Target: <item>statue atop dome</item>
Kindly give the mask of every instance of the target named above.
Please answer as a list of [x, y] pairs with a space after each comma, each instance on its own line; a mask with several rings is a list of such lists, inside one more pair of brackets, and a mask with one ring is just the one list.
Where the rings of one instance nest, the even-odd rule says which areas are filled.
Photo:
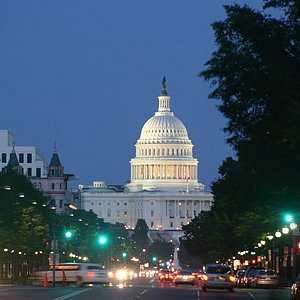
[[166, 84], [166, 78], [164, 75], [162, 82], [163, 90], [162, 88], [161, 95], [163, 96], [167, 96], [168, 94], [167, 95]]

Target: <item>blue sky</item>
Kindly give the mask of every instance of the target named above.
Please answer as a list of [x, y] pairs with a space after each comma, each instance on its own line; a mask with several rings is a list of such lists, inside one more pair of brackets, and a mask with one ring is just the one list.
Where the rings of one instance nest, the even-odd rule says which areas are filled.
[[[223, 4], [232, 4], [234, 1], [210, 0], [191, 0], [187, 1], [165, 0], [161, 1], [139, 0], [80, 0], [18, 0], [0, 2], [0, 90], [1, 108], [0, 129], [9, 129], [15, 136], [17, 146], [37, 146], [45, 155], [49, 163], [56, 142], [60, 158], [67, 172], [75, 174], [79, 179], [70, 185], [75, 187], [79, 184], [90, 184], [95, 180], [103, 180], [110, 184], [124, 184], [130, 177], [129, 161], [135, 154], [135, 145], [143, 125], [157, 110], [162, 78], [166, 75], [168, 92], [171, 97], [171, 109], [185, 125], [194, 146], [194, 155], [199, 161], [199, 180], [208, 186], [217, 178], [219, 164], [233, 152], [225, 143], [226, 136], [222, 130], [226, 122], [216, 107], [217, 101], [208, 99], [210, 85], [198, 76], [215, 48], [214, 38], [211, 23], [225, 18]], [[245, 3], [254, 8], [261, 8], [262, 0], [235, 1], [241, 5]]]

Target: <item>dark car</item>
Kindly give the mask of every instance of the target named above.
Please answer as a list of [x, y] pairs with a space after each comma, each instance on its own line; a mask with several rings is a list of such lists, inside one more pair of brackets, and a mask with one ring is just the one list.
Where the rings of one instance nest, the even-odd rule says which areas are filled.
[[245, 270], [238, 270], [235, 276], [235, 286], [237, 287], [241, 287], [243, 286], [243, 282], [245, 273]]
[[159, 282], [167, 281], [172, 282], [174, 278], [174, 275], [172, 271], [168, 269], [164, 269], [160, 270], [158, 274], [158, 279], [161, 281]]
[[262, 267], [255, 266], [251, 266], [249, 267], [248, 267], [245, 273], [243, 280], [243, 286], [247, 287], [251, 287], [254, 279], [258, 270], [264, 270], [264, 268]]
[[292, 284], [291, 289], [291, 300], [300, 300], [300, 273], [299, 273], [294, 283]]

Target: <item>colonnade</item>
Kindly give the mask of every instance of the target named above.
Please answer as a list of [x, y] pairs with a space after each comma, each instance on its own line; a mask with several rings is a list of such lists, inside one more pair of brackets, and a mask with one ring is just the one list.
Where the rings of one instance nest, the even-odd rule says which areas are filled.
[[209, 210], [211, 205], [211, 201], [207, 200], [166, 200], [165, 203], [166, 207], [165, 208], [165, 216], [169, 218], [192, 218], [199, 214], [201, 211], [205, 210], [205, 211]]
[[165, 165], [161, 164], [161, 165], [152, 164], [150, 165], [147, 164], [143, 165], [131, 165], [131, 179], [197, 179], [197, 165]]

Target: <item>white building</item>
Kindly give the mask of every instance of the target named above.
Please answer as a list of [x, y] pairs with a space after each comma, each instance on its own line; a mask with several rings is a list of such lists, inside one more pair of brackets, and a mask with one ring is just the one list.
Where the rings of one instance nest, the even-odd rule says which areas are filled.
[[0, 130], [0, 172], [5, 168], [9, 161], [10, 155], [14, 149], [16, 153], [20, 166], [24, 169], [24, 175], [31, 177], [31, 176], [38, 177], [47, 177], [47, 164], [43, 154], [34, 146], [15, 146], [15, 138], [13, 134], [8, 130]]
[[34, 146], [15, 146], [15, 138], [13, 134], [7, 130], [0, 130], [0, 173], [7, 167], [11, 167], [27, 177], [33, 184], [36, 189], [40, 190], [43, 194], [49, 198], [49, 202], [51, 202], [51, 206], [55, 207], [57, 212], [59, 213], [64, 211], [66, 202], [67, 202], [66, 197], [68, 193], [67, 186], [67, 181], [75, 177], [71, 174], [65, 174], [64, 168], [61, 164], [58, 154], [55, 147], [49, 166], [41, 152]]
[[131, 181], [123, 186], [110, 186], [100, 181], [96, 182], [91, 186], [79, 185], [81, 208], [91, 210], [107, 222], [115, 223], [119, 222], [125, 224], [127, 228], [134, 228], [138, 219], [145, 219], [150, 230], [168, 231], [172, 237], [177, 238], [182, 235], [181, 226], [186, 224], [203, 210], [209, 210], [213, 201], [213, 195], [204, 190], [204, 185], [198, 181], [198, 160], [193, 157], [193, 146], [183, 123], [173, 113], [170, 108], [170, 98], [166, 90], [166, 82], [164, 77], [162, 93], [158, 98], [158, 111], [146, 122], [142, 128], [140, 136], [135, 146], [137, 155], [130, 160], [131, 170]]

